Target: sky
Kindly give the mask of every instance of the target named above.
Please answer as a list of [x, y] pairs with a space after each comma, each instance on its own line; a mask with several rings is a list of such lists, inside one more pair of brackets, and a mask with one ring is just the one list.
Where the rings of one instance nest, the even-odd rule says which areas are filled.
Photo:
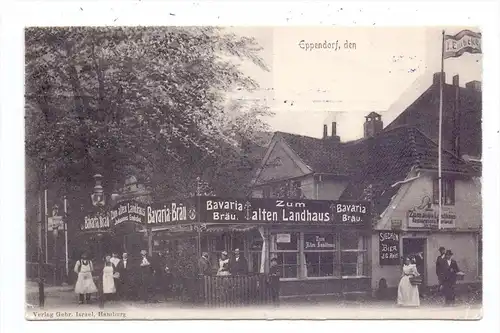
[[[261, 56], [271, 70], [267, 73], [249, 61], [241, 63], [241, 70], [259, 82], [260, 89], [252, 93], [241, 91], [230, 93], [232, 99], [259, 100], [269, 106], [275, 115], [267, 121], [273, 131], [281, 131], [321, 138], [324, 124], [328, 124], [329, 134], [332, 120], [337, 122], [337, 133], [343, 142], [363, 137], [364, 116], [373, 111], [381, 114], [384, 125], [388, 124], [430, 86], [434, 72], [440, 72], [442, 28], [407, 27], [403, 28], [386, 27], [333, 27], [233, 27], [227, 29], [238, 35], [254, 37], [263, 48]], [[481, 80], [482, 54], [466, 54], [460, 57], [445, 59], [444, 67], [447, 82], [451, 84], [452, 76], [459, 74], [461, 87], [471, 80]], [[329, 49], [305, 50], [305, 43], [323, 43], [326, 41], [341, 47], [337, 50]], [[453, 35], [467, 27], [446, 28], [446, 34]], [[346, 40], [352, 45], [344, 49]]]

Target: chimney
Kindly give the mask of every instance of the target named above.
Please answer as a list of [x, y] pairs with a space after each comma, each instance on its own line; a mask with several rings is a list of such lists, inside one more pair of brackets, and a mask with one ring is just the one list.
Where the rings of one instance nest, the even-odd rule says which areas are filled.
[[474, 80], [467, 83], [465, 85], [466, 88], [474, 90], [480, 92], [482, 91], [481, 82], [481, 81]]
[[328, 137], [327, 130], [327, 125], [325, 125], [327, 124], [323, 125], [323, 139], [326, 139]]
[[457, 86], [458, 88], [459, 84], [459, 75], [454, 75], [453, 78], [453, 86]]
[[331, 133], [332, 137], [336, 136], [336, 124], [337, 126], [336, 122], [332, 122], [332, 131]]
[[364, 132], [364, 136], [365, 138], [374, 136], [383, 131], [383, 122], [381, 118], [381, 115], [375, 112], [371, 112], [371, 113], [366, 116], [365, 115]]
[[[433, 84], [438, 85], [440, 84], [440, 76], [441, 72], [437, 72], [433, 74]], [[445, 78], [446, 80], [446, 73], [443, 72], [442, 75], [443, 73], [443, 83], [447, 82], [446, 81]]]

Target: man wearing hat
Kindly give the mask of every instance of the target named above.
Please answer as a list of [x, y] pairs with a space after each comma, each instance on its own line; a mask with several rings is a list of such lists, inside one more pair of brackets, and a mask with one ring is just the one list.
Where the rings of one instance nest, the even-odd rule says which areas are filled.
[[277, 258], [273, 257], [270, 261], [270, 267], [269, 272], [268, 283], [270, 290], [271, 298], [272, 302], [275, 306], [279, 306], [280, 276], [281, 276], [280, 269], [278, 265]]
[[147, 250], [141, 250], [140, 269], [140, 274], [141, 280], [140, 278], [141, 287], [140, 285], [141, 294], [141, 298], [147, 303], [150, 299], [150, 293], [153, 271], [152, 264], [152, 260], [147, 254]]
[[441, 291], [442, 287], [443, 272], [445, 267], [445, 248], [441, 246], [440, 248], [439, 246], [439, 255], [436, 260], [436, 274], [438, 278], [438, 291]]
[[456, 261], [452, 258], [453, 254], [451, 250], [446, 250], [445, 255], [444, 262], [444, 266], [442, 275], [442, 279], [443, 291], [445, 299], [445, 305], [452, 305], [455, 301], [455, 287], [457, 279], [457, 273], [460, 272]]

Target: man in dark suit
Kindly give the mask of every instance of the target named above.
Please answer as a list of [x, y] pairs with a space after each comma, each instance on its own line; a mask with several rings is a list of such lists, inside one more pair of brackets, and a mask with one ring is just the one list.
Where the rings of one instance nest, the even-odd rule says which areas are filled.
[[230, 262], [230, 271], [232, 275], [246, 275], [248, 272], [248, 263], [245, 257], [240, 254], [240, 250], [235, 248], [234, 252], [234, 256]]
[[276, 258], [272, 258], [270, 262], [270, 266], [268, 279], [268, 283], [270, 290], [271, 300], [274, 306], [279, 306], [280, 283], [281, 272]]
[[438, 280], [438, 291], [442, 291], [443, 282], [442, 284], [443, 277], [443, 273], [445, 266], [445, 248], [441, 246], [440, 248], [439, 246], [439, 253], [440, 253], [436, 260], [436, 273]]
[[202, 256], [198, 261], [198, 274], [200, 275], [204, 275], [208, 276], [212, 275], [212, 270], [211, 265], [209, 259], [208, 253], [204, 252], [202, 255]]
[[452, 305], [455, 301], [455, 287], [457, 279], [457, 273], [460, 272], [459, 268], [456, 261], [452, 258], [453, 254], [451, 250], [446, 250], [445, 255], [444, 262], [444, 266], [442, 276], [443, 291], [445, 299], [445, 305]]
[[153, 262], [152, 258], [148, 256], [146, 250], [141, 250], [141, 257], [138, 262], [139, 266], [140, 284], [140, 291], [142, 300], [147, 304], [151, 298], [150, 296], [153, 275], [154, 273]]
[[117, 289], [118, 293], [118, 297], [122, 299], [131, 299], [132, 297], [131, 291], [132, 287], [131, 282], [131, 272], [134, 266], [130, 265], [130, 260], [127, 253], [123, 253], [122, 258], [117, 265], [116, 269], [119, 274], [118, 282], [119, 286]]

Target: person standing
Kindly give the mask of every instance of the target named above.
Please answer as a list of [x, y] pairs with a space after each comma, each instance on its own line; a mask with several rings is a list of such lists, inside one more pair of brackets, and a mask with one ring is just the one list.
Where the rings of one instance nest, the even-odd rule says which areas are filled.
[[229, 265], [229, 260], [227, 251], [223, 251], [221, 254], [221, 258], [219, 260], [219, 268], [217, 274], [219, 276], [227, 276], [232, 274], [230, 274]]
[[273, 305], [278, 306], [279, 306], [280, 281], [280, 277], [281, 275], [279, 266], [276, 258], [272, 258], [270, 262], [270, 268], [269, 272], [268, 283], [270, 290], [271, 302], [272, 300]]
[[105, 261], [102, 276], [102, 284], [104, 301], [108, 301], [112, 299], [116, 293], [115, 280], [115, 269], [113, 264], [111, 261], [111, 256], [107, 255], [105, 258]]
[[89, 260], [87, 254], [83, 253], [80, 260], [77, 261], [74, 268], [74, 271], [78, 276], [75, 286], [75, 293], [79, 295], [79, 304], [83, 304], [85, 302], [90, 303], [90, 298], [92, 293], [97, 293], [98, 291], [93, 279], [92, 273], [93, 271], [93, 266], [92, 261]]
[[416, 265], [411, 263], [411, 259], [407, 257], [403, 266], [402, 272], [402, 276], [399, 283], [398, 288], [398, 294], [397, 303], [399, 306], [412, 307], [416, 307], [420, 306], [420, 302], [418, 286], [411, 283], [411, 279], [420, 275], [416, 269]]
[[418, 252], [414, 257], [414, 259], [417, 271], [422, 279], [422, 284], [418, 284], [419, 293], [419, 297], [423, 299], [424, 297], [424, 285], [425, 281], [423, 281], [424, 275], [425, 275], [424, 271], [425, 267], [425, 263], [424, 256], [423, 252]]
[[453, 305], [455, 301], [455, 287], [457, 279], [457, 273], [460, 272], [459, 268], [456, 261], [452, 258], [453, 254], [451, 250], [446, 250], [445, 257], [444, 270], [443, 268], [442, 278], [443, 292], [445, 299], [445, 305]]
[[114, 271], [116, 277], [114, 277], [114, 284], [116, 289], [115, 298], [119, 296], [120, 292], [120, 281], [119, 277], [118, 266], [120, 262], [121, 261], [116, 252], [113, 252], [111, 257], [110, 262], [112, 263]]
[[148, 256], [146, 250], [141, 250], [141, 257], [139, 265], [140, 275], [140, 283], [141, 297], [144, 302], [147, 303], [150, 301], [150, 295], [153, 272], [154, 270], [152, 266], [152, 259]]
[[207, 252], [203, 252], [201, 257], [198, 261], [198, 274], [201, 275], [209, 276], [212, 275], [212, 271], [211, 264], [209, 260], [209, 256]]
[[120, 274], [118, 280], [119, 286], [117, 289], [118, 297], [122, 299], [132, 299], [131, 282], [132, 269], [129, 258], [127, 253], [122, 253], [122, 260], [118, 263], [116, 271]]
[[441, 246], [440, 248], [439, 246], [439, 255], [436, 260], [436, 273], [438, 280], [438, 291], [439, 293], [442, 289], [443, 285], [442, 281], [443, 279], [443, 274], [445, 266], [445, 248]]
[[248, 272], [248, 263], [245, 257], [240, 255], [240, 251], [238, 248], [234, 250], [234, 256], [230, 263], [230, 271], [232, 275], [246, 275]]

